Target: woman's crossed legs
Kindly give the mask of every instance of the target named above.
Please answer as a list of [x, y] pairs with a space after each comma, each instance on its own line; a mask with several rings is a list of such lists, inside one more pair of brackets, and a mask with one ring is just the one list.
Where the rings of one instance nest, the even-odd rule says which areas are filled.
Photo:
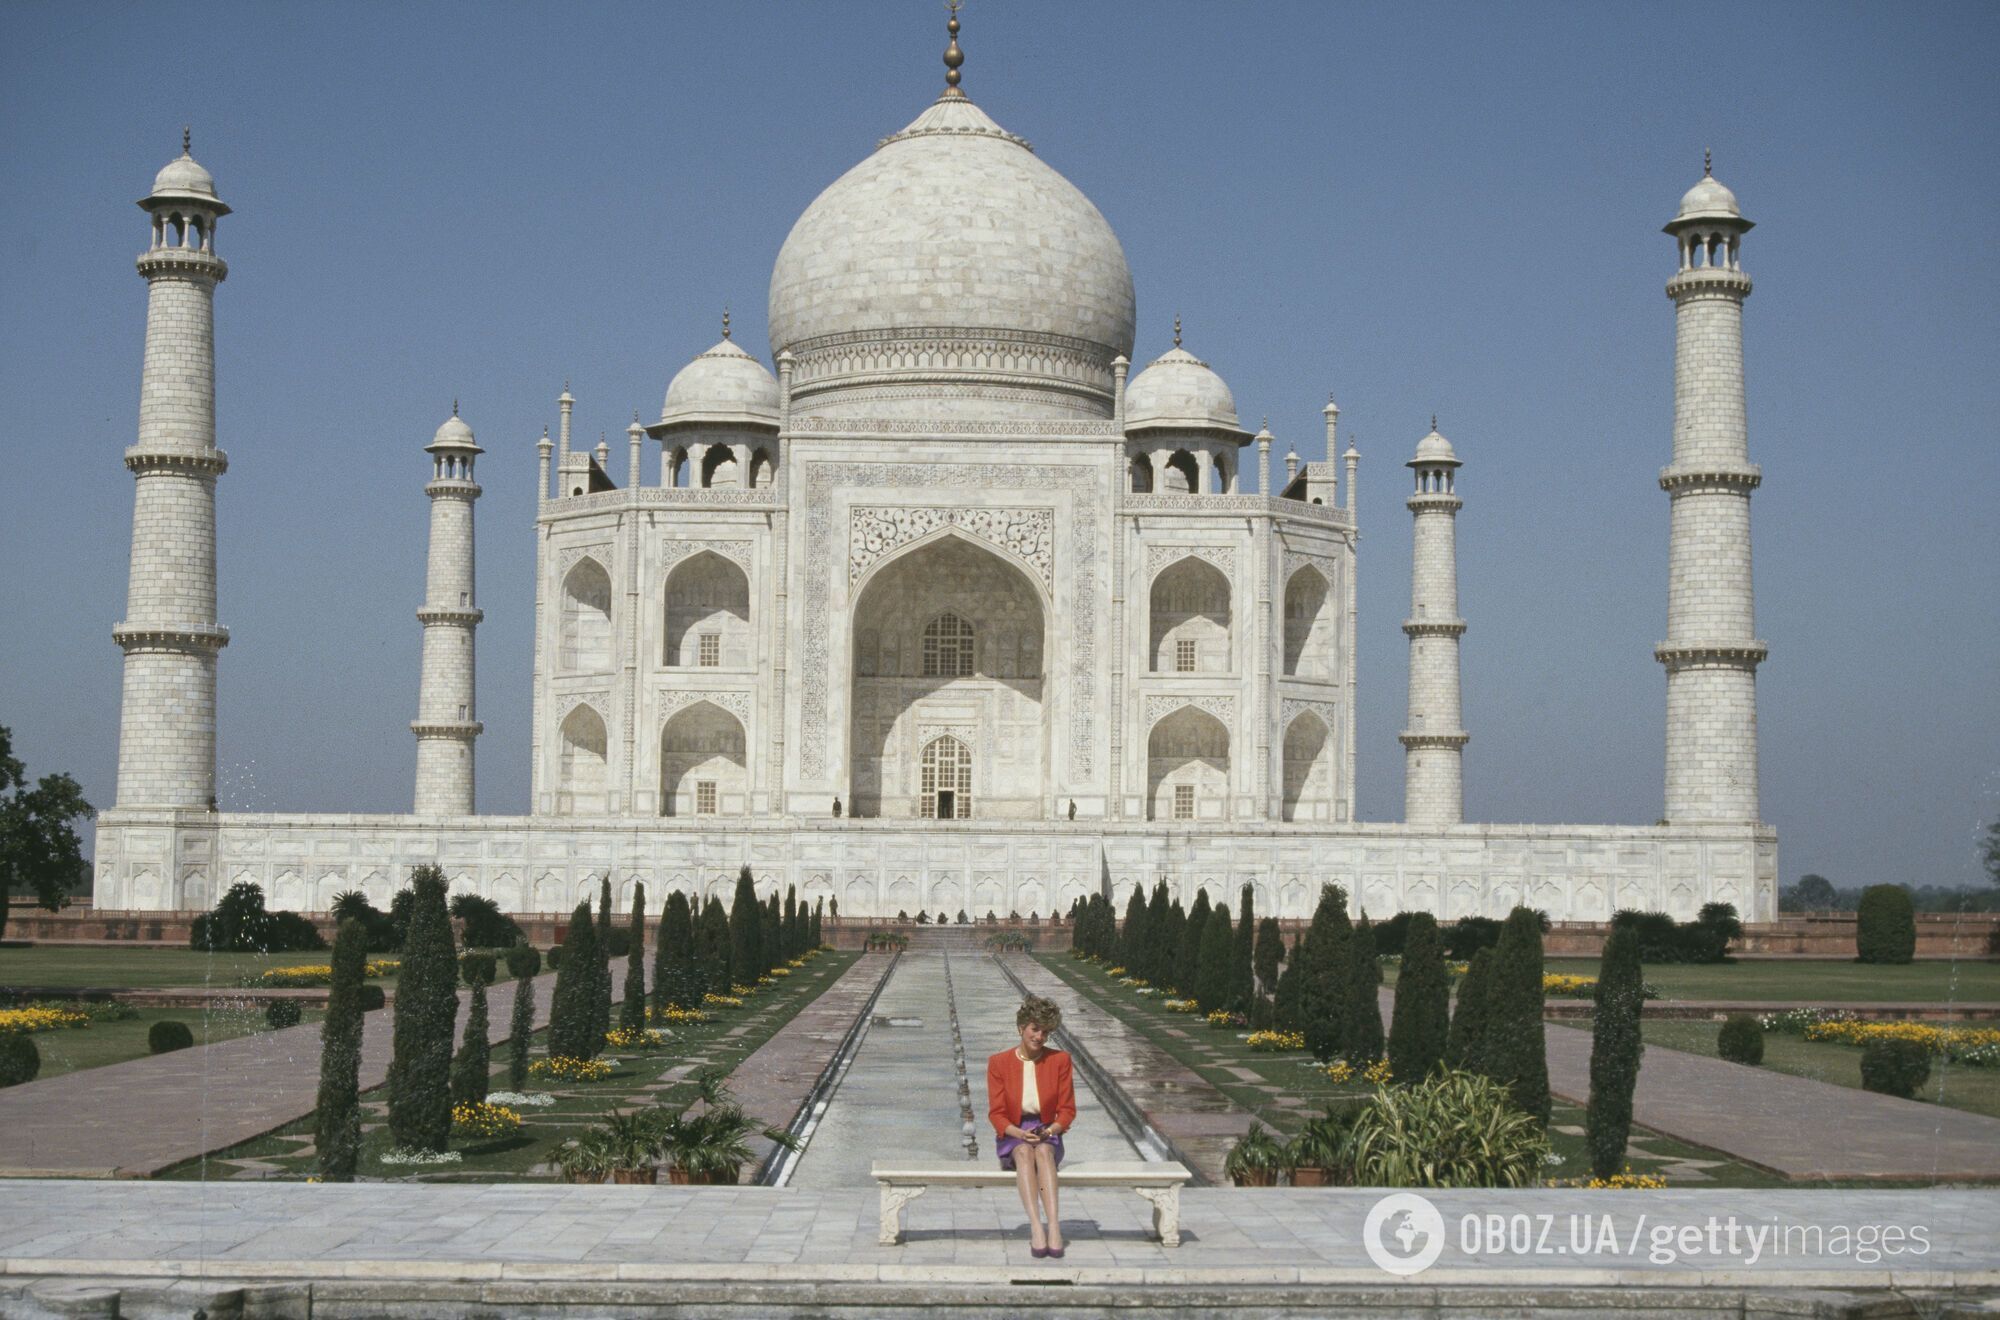
[[[1023, 1143], [1016, 1148], [1014, 1159], [1017, 1177], [1017, 1189], [1028, 1217], [1032, 1247], [1058, 1250], [1066, 1248], [1060, 1226], [1057, 1166], [1053, 1147], [1046, 1143]], [[1047, 1226], [1045, 1231], [1041, 1216], [1046, 1211]]]

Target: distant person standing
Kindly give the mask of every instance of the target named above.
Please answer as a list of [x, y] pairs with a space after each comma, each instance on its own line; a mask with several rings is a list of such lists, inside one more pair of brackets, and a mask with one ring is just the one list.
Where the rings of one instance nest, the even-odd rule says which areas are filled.
[[1061, 1027], [1061, 1009], [1050, 1000], [1030, 995], [1016, 1014], [1020, 1045], [991, 1055], [988, 1062], [989, 1117], [998, 1136], [996, 1150], [1002, 1169], [1017, 1173], [1017, 1189], [1028, 1216], [1032, 1256], [1063, 1258], [1065, 1245], [1060, 1226], [1057, 1170], [1063, 1156], [1062, 1136], [1075, 1124], [1076, 1104], [1070, 1055], [1047, 1047], [1047, 1038]]

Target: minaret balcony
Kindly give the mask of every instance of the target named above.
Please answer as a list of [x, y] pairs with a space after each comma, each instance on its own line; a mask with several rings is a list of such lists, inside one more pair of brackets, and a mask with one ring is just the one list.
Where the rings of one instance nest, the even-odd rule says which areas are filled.
[[1768, 655], [1768, 645], [1762, 641], [1723, 641], [1663, 642], [1655, 646], [1655, 658], [1672, 672], [1693, 668], [1721, 668], [1754, 670]]
[[483, 723], [479, 721], [435, 721], [413, 720], [409, 726], [418, 738], [440, 738], [469, 740], [483, 733]]
[[128, 469], [136, 474], [154, 471], [168, 471], [194, 475], [219, 476], [228, 469], [227, 453], [217, 448], [193, 450], [168, 449], [135, 445], [125, 449], [124, 462]]
[[464, 626], [475, 626], [483, 620], [483, 610], [476, 608], [454, 607], [421, 607], [416, 612], [416, 617], [421, 624], [454, 624]]
[[1761, 468], [1753, 463], [1739, 466], [1704, 464], [1691, 466], [1669, 466], [1660, 470], [1659, 483], [1661, 489], [1671, 494], [1685, 494], [1704, 489], [1735, 494], [1746, 494], [1761, 485]]
[[1720, 296], [1740, 299], [1748, 296], [1752, 290], [1752, 282], [1742, 271], [1720, 267], [1699, 267], [1680, 271], [1666, 283], [1666, 294], [1677, 301], [1685, 297]]
[[1402, 625], [1402, 630], [1411, 638], [1423, 636], [1444, 636], [1456, 638], [1463, 635], [1467, 628], [1466, 622], [1461, 619], [1438, 620], [1426, 619], [1408, 619]]
[[1463, 505], [1463, 499], [1450, 492], [1422, 492], [1410, 496], [1406, 501], [1406, 505], [1413, 513], [1440, 512], [1454, 515]]
[[179, 275], [203, 278], [218, 282], [226, 278], [228, 271], [227, 263], [212, 252], [197, 248], [179, 247], [160, 247], [143, 252], [136, 260], [136, 269], [148, 278], [158, 275]]
[[229, 640], [228, 629], [218, 624], [205, 624], [181, 627], [162, 625], [121, 623], [113, 629], [113, 640], [128, 653], [149, 651], [214, 654], [226, 646]]
[[1398, 734], [1399, 740], [1407, 750], [1436, 749], [1455, 750], [1462, 749], [1469, 740], [1469, 732], [1409, 732]]

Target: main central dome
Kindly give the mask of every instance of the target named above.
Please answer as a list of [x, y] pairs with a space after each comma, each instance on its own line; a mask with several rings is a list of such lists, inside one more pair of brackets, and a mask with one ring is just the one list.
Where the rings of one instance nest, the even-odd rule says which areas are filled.
[[1112, 411], [1112, 360], [1130, 354], [1135, 327], [1131, 274], [1117, 236], [1087, 196], [956, 91], [948, 93], [826, 189], [797, 221], [777, 257], [769, 291], [772, 352], [794, 355], [793, 412], [798, 415], [859, 416], [1109, 417]]

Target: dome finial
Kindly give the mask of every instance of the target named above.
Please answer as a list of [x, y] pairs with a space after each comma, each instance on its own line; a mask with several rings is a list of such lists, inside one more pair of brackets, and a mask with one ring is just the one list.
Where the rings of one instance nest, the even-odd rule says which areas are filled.
[[1182, 324], [1180, 316], [1177, 314], [1174, 320], [1174, 327], [1173, 340], [1175, 348], [1180, 348], [1182, 344]]
[[1437, 416], [1434, 412], [1431, 416], [1431, 431], [1436, 432], [1438, 428]]
[[452, 412], [453, 417], [459, 417], [459, 399], [455, 396], [453, 401]]
[[958, 89], [961, 79], [960, 68], [965, 60], [956, 38], [960, 30], [960, 24], [957, 15], [963, 0], [947, 0], [947, 6], [950, 16], [948, 23], [950, 42], [943, 56], [943, 61], [947, 69], [945, 97], [963, 97], [964, 93]]
[[731, 336], [731, 320], [729, 307], [725, 306], [722, 316], [722, 337], [726, 342]]
[[1704, 177], [1712, 177], [1712, 154], [1710, 149], [1705, 147], [1704, 152]]
[[191, 125], [184, 125], [183, 134], [183, 155], [191, 155]]

